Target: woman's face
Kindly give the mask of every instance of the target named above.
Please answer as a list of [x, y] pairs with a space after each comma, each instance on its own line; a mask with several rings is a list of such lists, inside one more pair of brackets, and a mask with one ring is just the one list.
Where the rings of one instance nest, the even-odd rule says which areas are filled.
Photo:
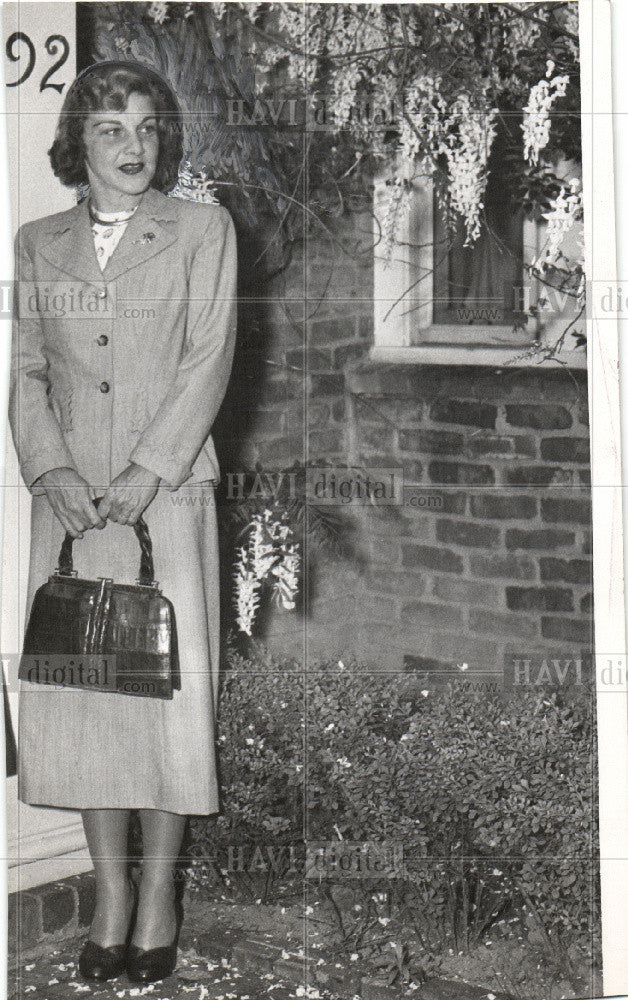
[[91, 189], [100, 208], [105, 211], [109, 202], [126, 208], [148, 188], [156, 172], [159, 149], [157, 119], [153, 103], [149, 96], [137, 93], [130, 93], [125, 111], [104, 111], [89, 114], [85, 122], [83, 136], [86, 153], [86, 166]]

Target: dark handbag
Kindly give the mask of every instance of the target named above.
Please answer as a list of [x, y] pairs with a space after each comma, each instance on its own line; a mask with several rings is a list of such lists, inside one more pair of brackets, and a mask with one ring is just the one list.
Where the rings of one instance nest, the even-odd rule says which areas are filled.
[[141, 555], [139, 575], [136, 585], [115, 583], [111, 578], [78, 579], [72, 561], [73, 537], [67, 533], [61, 548], [57, 570], [35, 593], [25, 637], [18, 675], [20, 679], [40, 683], [172, 700], [174, 689], [181, 689], [174, 608], [171, 602], [163, 596], [154, 579], [152, 545], [146, 522], [141, 517], [133, 527], [140, 545]]

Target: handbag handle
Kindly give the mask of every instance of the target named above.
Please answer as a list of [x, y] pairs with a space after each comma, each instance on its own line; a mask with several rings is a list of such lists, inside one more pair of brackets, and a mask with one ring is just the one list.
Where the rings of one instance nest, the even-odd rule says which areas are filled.
[[[132, 525], [139, 543], [141, 552], [138, 584], [145, 586], [154, 586], [154, 570], [152, 550], [152, 543], [147, 524], [140, 515], [136, 523]], [[72, 575], [73, 567], [72, 550], [74, 539], [67, 531], [60, 550], [57, 572], [62, 575]], [[96, 506], [102, 497], [97, 497], [92, 501]]]

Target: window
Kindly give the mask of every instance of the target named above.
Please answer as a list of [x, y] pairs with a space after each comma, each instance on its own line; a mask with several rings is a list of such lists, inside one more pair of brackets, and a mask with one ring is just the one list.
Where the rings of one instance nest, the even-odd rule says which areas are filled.
[[[483, 205], [487, 224], [476, 241], [465, 248], [463, 223], [448, 232], [431, 175], [419, 173], [414, 165], [401, 161], [375, 184], [375, 216], [381, 221], [389, 200], [389, 184], [396, 175], [408, 179], [411, 189], [409, 202], [397, 224], [395, 244], [389, 259], [377, 246], [375, 250], [374, 288], [375, 343], [370, 356], [383, 361], [459, 364], [537, 364], [540, 359], [531, 352], [535, 345], [554, 344], [578, 312], [573, 297], [552, 293], [540, 281], [528, 277], [524, 264], [535, 259], [543, 246], [545, 225], [525, 218], [523, 208], [513, 211], [501, 178], [500, 157], [504, 154], [497, 137], [489, 162], [489, 178]], [[563, 364], [586, 368], [586, 353], [573, 342], [564, 343], [559, 355]], [[573, 175], [573, 164], [564, 163], [559, 167], [565, 177]], [[379, 221], [375, 223], [375, 240], [380, 239]], [[574, 233], [568, 234], [564, 243], [574, 243]], [[529, 306], [536, 306], [534, 317], [529, 314]], [[577, 325], [583, 331], [584, 320]]]

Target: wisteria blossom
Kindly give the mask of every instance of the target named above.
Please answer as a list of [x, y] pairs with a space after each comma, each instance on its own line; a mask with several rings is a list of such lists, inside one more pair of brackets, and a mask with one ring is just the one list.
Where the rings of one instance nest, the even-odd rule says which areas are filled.
[[204, 170], [194, 171], [190, 162], [186, 160], [179, 169], [179, 174], [177, 184], [169, 194], [171, 196], [208, 204], [219, 204], [213, 182]]
[[300, 557], [298, 544], [294, 540], [292, 530], [283, 513], [279, 518], [274, 510], [266, 509], [263, 513], [254, 515], [248, 533], [248, 544], [239, 549], [234, 578], [238, 627], [250, 636], [260, 601], [261, 591], [265, 583], [285, 609], [294, 609], [299, 583]]
[[148, 15], [155, 23], [162, 24], [164, 23], [168, 16], [168, 2], [153, 2], [150, 3], [147, 11]]
[[481, 233], [480, 216], [488, 176], [487, 165], [496, 132], [495, 123], [498, 111], [494, 108], [484, 111], [474, 108], [468, 94], [460, 94], [447, 118], [445, 135], [440, 145], [440, 150], [447, 158], [450, 200], [452, 208], [464, 221], [466, 229], [465, 246], [476, 240]]
[[553, 105], [558, 98], [564, 96], [570, 79], [566, 75], [549, 78], [554, 67], [552, 62], [548, 61], [547, 76], [536, 84], [531, 90], [527, 104], [524, 109], [524, 118], [521, 126], [524, 140], [524, 156], [532, 164], [538, 164], [540, 154], [549, 142], [551, 125], [550, 112]]
[[532, 265], [533, 269], [543, 272], [557, 264], [562, 245], [566, 234], [573, 229], [574, 225], [582, 220], [583, 214], [582, 188], [579, 178], [574, 178], [567, 183], [563, 184], [558, 194], [552, 201], [548, 212], [544, 213], [547, 224], [544, 244], [540, 254]]

